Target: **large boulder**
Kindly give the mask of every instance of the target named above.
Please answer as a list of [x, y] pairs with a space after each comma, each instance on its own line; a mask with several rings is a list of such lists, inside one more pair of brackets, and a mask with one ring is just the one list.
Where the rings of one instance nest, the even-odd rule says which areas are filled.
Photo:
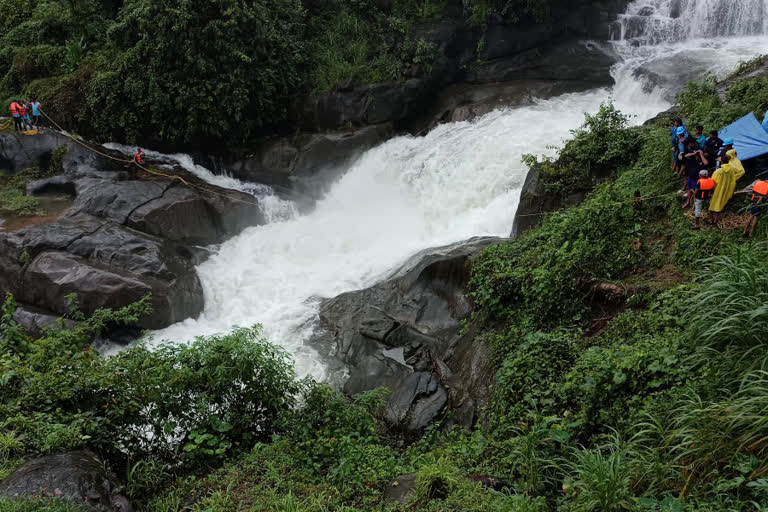
[[475, 83], [504, 82], [522, 80], [542, 80], [567, 83], [569, 92], [576, 92], [593, 88], [613, 85], [614, 81], [610, 72], [612, 66], [618, 61], [619, 57], [610, 45], [589, 41], [567, 40], [567, 41], [544, 47], [535, 47], [520, 53], [488, 61], [476, 67], [468, 76], [468, 82]]
[[56, 132], [47, 131], [43, 134], [31, 136], [26, 135], [6, 134], [0, 135], [0, 171], [13, 175], [26, 168], [35, 166], [48, 167], [54, 150], [63, 145], [71, 145], [72, 141], [67, 137]]
[[401, 121], [412, 116], [423, 108], [424, 102], [434, 90], [430, 80], [413, 78], [402, 83], [394, 82], [387, 82], [364, 85], [348, 91], [341, 90], [329, 93], [309, 96], [295, 106], [293, 115], [298, 126], [302, 131], [311, 132], [333, 130], [353, 126], [362, 126]]
[[522, 190], [519, 203], [514, 220], [510, 238], [517, 238], [527, 231], [538, 225], [547, 214], [567, 206], [572, 206], [580, 203], [586, 198], [586, 191], [576, 191], [565, 197], [546, 193], [545, 186], [545, 178], [541, 173], [539, 166], [535, 166], [528, 171]]
[[216, 163], [229, 169], [232, 174], [241, 179], [280, 187], [301, 195], [307, 195], [315, 199], [321, 196], [329, 184], [335, 180], [343, 169], [364, 151], [392, 137], [395, 132], [391, 123], [383, 123], [354, 130], [316, 134], [274, 139], [266, 142], [255, 153], [237, 161]]
[[[477, 238], [466, 242], [424, 251], [410, 260], [387, 280], [363, 290], [346, 293], [324, 302], [319, 313], [324, 329], [316, 343], [335, 343], [337, 356], [349, 365], [349, 377], [344, 386], [345, 393], [355, 394], [384, 386], [391, 390], [387, 406], [387, 419], [393, 427], [407, 431], [419, 431], [440, 416], [448, 405], [451, 392], [447, 384], [453, 374], [450, 359], [456, 351], [455, 345], [462, 323], [470, 314], [472, 307], [466, 292], [472, 261], [477, 254], [487, 247], [502, 240], [497, 238]], [[452, 387], [462, 384], [454, 379]]]
[[88, 505], [95, 510], [104, 511], [133, 512], [133, 508], [126, 498], [116, 492], [118, 485], [114, 477], [106, 470], [104, 462], [90, 451], [77, 451], [69, 453], [38, 458], [25, 463], [0, 483], [0, 497], [11, 498], [32, 498], [41, 496], [69, 501], [78, 504]]

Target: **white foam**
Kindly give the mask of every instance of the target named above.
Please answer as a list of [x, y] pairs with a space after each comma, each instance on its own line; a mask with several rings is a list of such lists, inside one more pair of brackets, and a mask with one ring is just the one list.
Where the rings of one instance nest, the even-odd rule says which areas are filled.
[[[659, 87], [649, 92], [634, 76], [635, 69], [688, 50], [708, 53], [700, 60], [702, 69], [727, 69], [741, 59], [762, 52], [766, 42], [765, 37], [684, 40], [687, 35], [673, 35], [681, 28], [671, 28], [667, 38], [656, 35], [664, 31], [653, 25], [654, 34], [641, 34], [636, 41], [618, 41], [615, 47], [625, 60], [612, 70], [617, 83], [615, 89], [565, 95], [526, 106], [493, 112], [475, 121], [441, 125], [423, 138], [397, 137], [367, 152], [350, 166], [312, 212], [302, 215], [272, 194], [260, 194], [271, 223], [254, 227], [222, 245], [216, 254], [198, 268], [205, 294], [205, 309], [200, 318], [187, 320], [156, 333], [156, 339], [188, 340], [195, 336], [226, 331], [236, 325], [263, 324], [267, 337], [292, 353], [299, 374], [328, 380], [327, 366], [307, 344], [317, 315], [318, 299], [373, 285], [418, 251], [480, 235], [506, 236], [510, 231], [527, 169], [521, 162], [522, 154], [552, 154], [571, 130], [582, 124], [584, 112], [594, 112], [612, 93], [619, 108], [639, 122], [670, 107], [668, 92]], [[253, 192], [252, 185], [227, 177], [215, 176], [183, 155], [172, 155], [176, 161], [209, 182]], [[633, 15], [646, 3], [660, 10], [664, 1], [632, 3], [628, 12]], [[736, 4], [751, 5], [755, 0], [745, 0]]]

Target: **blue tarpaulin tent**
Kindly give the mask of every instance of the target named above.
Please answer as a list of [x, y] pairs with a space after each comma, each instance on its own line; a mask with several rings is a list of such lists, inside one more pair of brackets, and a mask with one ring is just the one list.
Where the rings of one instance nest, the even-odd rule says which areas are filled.
[[754, 115], [751, 113], [719, 131], [719, 135], [721, 139], [733, 138], [735, 142], [734, 147], [737, 151], [739, 160], [747, 160], [768, 153], [768, 135]]

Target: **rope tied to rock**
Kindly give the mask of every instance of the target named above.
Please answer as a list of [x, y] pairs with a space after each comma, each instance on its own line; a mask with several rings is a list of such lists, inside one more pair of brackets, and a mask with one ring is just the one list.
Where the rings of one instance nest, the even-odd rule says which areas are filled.
[[78, 137], [69, 133], [65, 130], [40, 107], [41, 114], [62, 134], [68, 137], [74, 142], [80, 145], [89, 151], [111, 160], [130, 165], [134, 165], [139, 169], [150, 174], [166, 178], [172, 181], [177, 180], [188, 187], [195, 188], [207, 193], [220, 196], [229, 200], [243, 203], [258, 207], [262, 206], [257, 202], [235, 197], [215, 191], [197, 184], [189, 182], [180, 176], [163, 173], [141, 165], [133, 159], [127, 159], [119, 158], [101, 151], [88, 145]]

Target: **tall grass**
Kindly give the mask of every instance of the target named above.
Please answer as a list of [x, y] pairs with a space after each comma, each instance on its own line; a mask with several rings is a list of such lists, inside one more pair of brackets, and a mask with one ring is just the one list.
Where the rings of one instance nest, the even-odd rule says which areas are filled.
[[696, 342], [712, 350], [734, 350], [744, 357], [754, 354], [758, 351], [763, 353], [768, 346], [768, 273], [765, 266], [768, 261], [768, 245], [764, 243], [757, 243], [736, 249], [734, 254], [718, 256], [705, 261], [700, 282], [701, 286], [690, 302], [691, 312], [691, 326]]

